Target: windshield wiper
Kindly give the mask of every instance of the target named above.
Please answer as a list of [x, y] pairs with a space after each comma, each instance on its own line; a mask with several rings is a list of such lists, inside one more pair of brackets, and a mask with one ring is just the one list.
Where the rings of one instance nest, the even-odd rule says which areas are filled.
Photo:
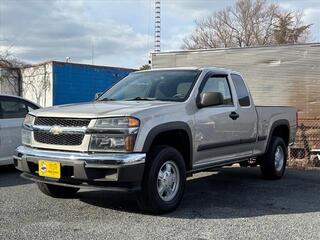
[[135, 100], [144, 101], [152, 101], [157, 99], [155, 98], [141, 97], [137, 96], [139, 97], [130, 98], [126, 99], [123, 99], [123, 101], [137, 101]]

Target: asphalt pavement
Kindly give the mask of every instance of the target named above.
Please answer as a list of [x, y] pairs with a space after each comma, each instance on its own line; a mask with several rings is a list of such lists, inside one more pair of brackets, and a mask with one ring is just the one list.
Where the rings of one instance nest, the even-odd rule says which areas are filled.
[[217, 172], [208, 172], [198, 174], [188, 180], [184, 197], [180, 206], [175, 212], [159, 216], [148, 215], [140, 211], [136, 203], [134, 194], [109, 192], [105, 191], [80, 191], [73, 199], [56, 199], [46, 196], [39, 191], [34, 183], [20, 178], [19, 174], [14, 168], [0, 167], [0, 239], [149, 239], [315, 239], [320, 239], [320, 170], [303, 171], [290, 169], [282, 180], [274, 181], [268, 181], [261, 179], [259, 169], [253, 168], [227, 168]]

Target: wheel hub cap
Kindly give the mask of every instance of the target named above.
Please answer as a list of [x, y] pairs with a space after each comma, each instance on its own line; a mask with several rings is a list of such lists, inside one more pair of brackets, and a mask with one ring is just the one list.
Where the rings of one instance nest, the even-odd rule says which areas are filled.
[[277, 172], [278, 170], [278, 172], [282, 170], [284, 163], [284, 154], [283, 150], [279, 145], [276, 149], [275, 154], [275, 167]]
[[180, 182], [179, 173], [177, 165], [174, 162], [170, 161], [166, 161], [161, 167], [158, 174], [157, 185], [157, 187], [158, 193], [161, 199], [165, 201], [169, 201], [173, 199], [176, 195], [177, 194]]

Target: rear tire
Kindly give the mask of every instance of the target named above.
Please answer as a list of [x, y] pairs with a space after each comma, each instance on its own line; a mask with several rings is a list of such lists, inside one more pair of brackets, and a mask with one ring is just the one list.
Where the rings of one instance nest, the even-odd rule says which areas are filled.
[[156, 146], [150, 153], [146, 165], [142, 185], [142, 191], [137, 194], [138, 202], [140, 207], [145, 211], [155, 214], [170, 212], [176, 209], [182, 200], [186, 181], [186, 172], [185, 163], [183, 158], [179, 151], [174, 148], [167, 146]]
[[69, 198], [74, 196], [79, 190], [79, 188], [74, 188], [61, 186], [37, 182], [36, 184], [41, 192], [48, 196], [56, 198]]
[[287, 148], [285, 143], [283, 139], [280, 137], [272, 137], [269, 147], [267, 151], [264, 156], [260, 159], [260, 167], [263, 177], [267, 179], [273, 180], [282, 178], [285, 172], [288, 154]]

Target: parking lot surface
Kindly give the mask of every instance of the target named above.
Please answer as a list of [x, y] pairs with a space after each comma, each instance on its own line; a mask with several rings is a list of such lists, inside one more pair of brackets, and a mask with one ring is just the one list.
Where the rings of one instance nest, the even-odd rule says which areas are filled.
[[175, 212], [159, 216], [147, 215], [140, 211], [136, 203], [134, 194], [99, 191], [81, 191], [72, 199], [56, 199], [43, 195], [37, 188], [35, 184], [19, 177], [19, 173], [12, 168], [1, 167], [0, 174], [0, 239], [320, 239], [320, 171], [314, 170], [310, 171], [288, 170], [284, 179], [277, 181], [268, 181], [261, 179], [259, 170], [254, 168], [245, 169], [241, 168], [226, 168], [219, 172], [200, 173], [189, 179], [183, 200], [179, 208]]

